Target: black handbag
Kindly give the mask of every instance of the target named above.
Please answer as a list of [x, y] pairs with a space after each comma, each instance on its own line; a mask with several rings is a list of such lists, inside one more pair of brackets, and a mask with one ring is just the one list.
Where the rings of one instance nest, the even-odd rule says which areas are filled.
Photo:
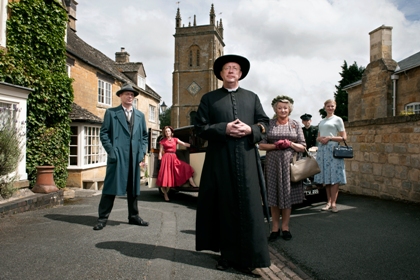
[[339, 145], [333, 148], [333, 157], [338, 158], [353, 158], [353, 149], [352, 147], [347, 145], [346, 141], [343, 139], [345, 146]]

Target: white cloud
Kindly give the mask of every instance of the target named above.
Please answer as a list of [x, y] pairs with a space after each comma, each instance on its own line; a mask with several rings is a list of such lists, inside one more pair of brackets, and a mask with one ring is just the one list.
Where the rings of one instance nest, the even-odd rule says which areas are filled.
[[[241, 81], [241, 86], [254, 91], [259, 95], [268, 116], [272, 117], [271, 100], [279, 94], [287, 94], [295, 99], [295, 108], [292, 117], [299, 120], [299, 116], [304, 113], [313, 114], [313, 123], [317, 123], [321, 119], [318, 112], [326, 99], [334, 97], [335, 87], [341, 78], [339, 73], [345, 59], [349, 65], [356, 61], [359, 66], [366, 66], [369, 62], [369, 32], [384, 24], [393, 27], [393, 58], [398, 61], [419, 51], [420, 47], [420, 5], [418, 1], [400, 0], [354, 0], [350, 1], [334, 0], [232, 0], [228, 1], [206, 0], [184, 0], [179, 3], [182, 20], [182, 24], [186, 26], [196, 18], [197, 25], [208, 25], [210, 8], [213, 2], [217, 20], [223, 19], [224, 33], [225, 53], [237, 53], [245, 56], [251, 61], [251, 70], [247, 78]], [[130, 60], [143, 62], [147, 76], [147, 83], [161, 95], [166, 104], [171, 105], [172, 77], [174, 58], [174, 48], [175, 18], [178, 6], [177, 1], [157, 0], [152, 1], [136, 0], [115, 1], [111, 0], [79, 0], [77, 8], [77, 23], [78, 35], [88, 43], [113, 59], [117, 51], [123, 46], [130, 55]]]

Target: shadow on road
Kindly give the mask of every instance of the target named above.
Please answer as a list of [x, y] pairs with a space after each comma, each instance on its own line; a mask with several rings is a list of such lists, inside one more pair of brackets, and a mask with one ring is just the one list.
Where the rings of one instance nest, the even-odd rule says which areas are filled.
[[[215, 266], [219, 258], [219, 256], [213, 253], [209, 253], [199, 252], [163, 246], [158, 246], [147, 244], [134, 243], [122, 241], [108, 241], [106, 242], [101, 242], [96, 244], [96, 248], [111, 250], [116, 250], [122, 254], [130, 257], [154, 260], [159, 259], [163, 259], [172, 262], [176, 262], [184, 264], [203, 268], [216, 270]], [[241, 275], [243, 274], [232, 269], [223, 272], [234, 274]]]
[[[70, 223], [83, 225], [87, 226], [92, 227], [96, 224], [98, 217], [96, 216], [92, 216], [72, 215], [52, 214], [48, 214], [43, 217], [45, 217], [52, 220]], [[108, 226], [117, 226], [121, 224], [121, 223], [116, 221], [108, 220], [107, 225]]]

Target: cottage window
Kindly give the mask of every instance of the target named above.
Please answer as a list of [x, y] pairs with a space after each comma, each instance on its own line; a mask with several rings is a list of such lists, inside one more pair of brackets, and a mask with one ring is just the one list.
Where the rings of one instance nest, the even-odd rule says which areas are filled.
[[72, 167], [86, 167], [101, 166], [105, 164], [107, 157], [106, 152], [103, 147], [100, 141], [100, 125], [85, 126], [79, 125], [81, 126], [71, 126], [71, 136], [70, 145], [69, 166]]
[[68, 64], [66, 64], [66, 71], [69, 78], [71, 77], [71, 66]]
[[156, 122], [156, 106], [150, 105], [149, 106], [149, 121], [154, 122]]
[[143, 76], [139, 75], [137, 75], [137, 86], [144, 90], [146, 89], [146, 80]]
[[98, 103], [104, 104], [107, 105], [111, 105], [111, 90], [112, 88], [110, 83], [104, 81], [99, 79], [98, 82]]
[[410, 103], [405, 106], [405, 111], [408, 112], [413, 112], [415, 114], [420, 114], [420, 102], [413, 102], [415, 103]]

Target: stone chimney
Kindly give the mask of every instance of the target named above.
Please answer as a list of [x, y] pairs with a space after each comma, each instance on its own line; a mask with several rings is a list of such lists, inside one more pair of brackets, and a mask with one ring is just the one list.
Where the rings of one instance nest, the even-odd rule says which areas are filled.
[[76, 20], [77, 20], [76, 16], [76, 12], [77, 8], [75, 7], [79, 4], [74, 0], [66, 0], [65, 2], [67, 10], [69, 20], [68, 25], [70, 28], [71, 29], [75, 32], [77, 31], [76, 28]]
[[374, 30], [369, 33], [370, 37], [370, 62], [372, 62], [381, 59], [388, 59], [392, 60], [392, 27], [383, 25], [382, 26]]
[[115, 53], [115, 61], [118, 63], [128, 63], [129, 61], [129, 57], [130, 55], [126, 52], [124, 47], [121, 47], [121, 51]]

